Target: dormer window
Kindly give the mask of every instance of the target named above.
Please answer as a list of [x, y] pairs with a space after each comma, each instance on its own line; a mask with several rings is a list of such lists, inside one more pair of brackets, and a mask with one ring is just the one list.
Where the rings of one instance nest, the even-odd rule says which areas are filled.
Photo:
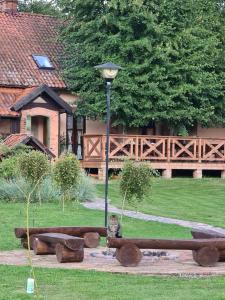
[[54, 69], [54, 66], [53, 65], [47, 56], [41, 55], [32, 55], [33, 58], [39, 69]]

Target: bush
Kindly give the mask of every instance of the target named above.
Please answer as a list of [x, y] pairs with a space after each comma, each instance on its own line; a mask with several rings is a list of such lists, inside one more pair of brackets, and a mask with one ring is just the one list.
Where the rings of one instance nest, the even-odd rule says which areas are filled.
[[1, 162], [0, 163], [0, 178], [11, 179], [18, 175], [18, 156], [24, 153], [26, 153], [30, 151], [30, 147], [22, 144], [20, 144], [13, 148], [9, 148], [9, 147], [3, 144], [1, 144], [0, 147], [0, 152], [3, 156], [3, 158]]
[[0, 164], [0, 178], [11, 179], [16, 176], [18, 170], [17, 169], [17, 157], [15, 156], [14, 156], [7, 158], [3, 159], [1, 163]]
[[[20, 177], [9, 180], [3, 179], [0, 179], [0, 200], [4, 202], [26, 202], [25, 195], [28, 195], [32, 188], [32, 184], [24, 178], [23, 177]], [[32, 193], [31, 198], [31, 202], [36, 202], [40, 201], [40, 196], [42, 201], [43, 202], [48, 202], [59, 201], [60, 197], [60, 192], [55, 185], [54, 181], [50, 178], [52, 177], [46, 177], [41, 183], [39, 187], [39, 189], [37, 189]]]
[[84, 172], [81, 172], [80, 181], [79, 179], [78, 185], [73, 188], [72, 189], [71, 194], [72, 198], [76, 198], [75, 199], [80, 201], [91, 200], [95, 198], [96, 193], [96, 189], [91, 178], [87, 176]]
[[153, 176], [157, 175], [157, 172], [144, 163], [135, 164], [134, 162], [130, 161], [126, 161], [123, 168], [121, 176], [120, 187], [121, 192], [124, 198], [124, 202], [126, 200], [131, 203], [137, 206], [137, 203], [143, 200], [144, 196], [148, 193], [151, 187], [151, 180]]
[[13, 156], [16, 156], [22, 153], [31, 151], [32, 147], [23, 144], [19, 144], [12, 148], [10, 148], [6, 145], [4, 144], [0, 144], [0, 152], [3, 157], [6, 158]]
[[78, 160], [75, 156], [74, 154], [66, 154], [62, 156], [61, 156], [57, 162], [55, 163], [53, 175], [57, 185], [63, 193], [66, 193], [70, 191], [70, 189], [78, 185], [80, 179], [81, 173], [80, 164]]
[[3, 157], [8, 156], [11, 152], [11, 150], [8, 146], [4, 144], [0, 144], [0, 152]]
[[15, 179], [7, 180], [2, 178], [1, 180], [0, 178], [0, 200], [5, 202], [24, 202], [25, 200], [24, 194], [23, 193], [20, 189], [19, 187], [21, 187], [23, 190], [28, 191], [30, 187], [30, 186], [27, 181], [21, 178], [19, 179]]
[[[0, 181], [0, 201], [5, 202], [25, 202], [25, 196], [30, 192], [32, 188], [32, 184], [23, 177], [18, 177], [8, 180], [1, 178]], [[51, 176], [46, 176], [40, 184], [38, 188], [33, 193], [31, 196], [31, 202], [37, 202], [41, 200], [41, 202], [55, 202], [55, 201], [59, 202], [61, 198], [61, 190], [57, 187], [55, 182]], [[90, 178], [83, 173], [82, 174], [79, 183], [70, 190], [70, 200], [81, 201], [89, 199], [93, 199], [95, 196], [95, 187]]]
[[50, 169], [50, 164], [46, 155], [38, 151], [33, 150], [27, 153], [25, 152], [21, 153], [18, 157], [18, 170], [21, 176], [27, 179], [30, 183], [34, 184], [44, 179], [44, 178], [48, 173]]
[[33, 198], [34, 198], [33, 201], [37, 201], [40, 197], [43, 202], [50, 202], [59, 201], [60, 199], [60, 191], [58, 187], [56, 185], [54, 181], [51, 176], [49, 176], [45, 178], [41, 183]]

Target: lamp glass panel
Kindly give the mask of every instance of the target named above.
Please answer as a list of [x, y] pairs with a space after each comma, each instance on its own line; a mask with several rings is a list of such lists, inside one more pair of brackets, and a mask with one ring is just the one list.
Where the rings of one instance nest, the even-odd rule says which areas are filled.
[[118, 72], [118, 70], [112, 69], [102, 69], [102, 72], [101, 70], [103, 78], [108, 79], [114, 79], [116, 76]]

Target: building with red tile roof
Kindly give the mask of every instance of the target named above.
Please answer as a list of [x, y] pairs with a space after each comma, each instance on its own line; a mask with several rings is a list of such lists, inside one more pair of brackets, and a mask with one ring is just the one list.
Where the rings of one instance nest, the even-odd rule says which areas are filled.
[[[0, 30], [0, 82], [0, 86], [21, 87], [29, 87], [38, 86], [42, 84], [46, 84], [50, 87], [61, 89], [65, 89], [66, 85], [59, 74], [60, 68], [60, 59], [62, 55], [62, 48], [61, 44], [57, 39], [57, 32], [61, 23], [56, 18], [48, 16], [28, 13], [12, 13], [0, 12], [0, 25], [3, 30]], [[34, 54], [47, 56], [55, 69], [50, 70], [46, 69], [39, 69], [32, 56]]]
[[67, 146], [72, 147], [73, 116], [72, 107], [66, 102], [74, 103], [75, 97], [69, 93], [60, 73], [61, 69], [60, 64], [63, 54], [63, 48], [58, 38], [58, 31], [61, 25], [61, 21], [53, 17], [49, 16], [30, 13], [17, 12], [17, 0], [1, 0], [0, 3], [0, 105], [0, 136], [5, 137], [12, 134], [32, 135], [57, 156], [60, 154], [60, 140], [65, 137], [67, 141]]

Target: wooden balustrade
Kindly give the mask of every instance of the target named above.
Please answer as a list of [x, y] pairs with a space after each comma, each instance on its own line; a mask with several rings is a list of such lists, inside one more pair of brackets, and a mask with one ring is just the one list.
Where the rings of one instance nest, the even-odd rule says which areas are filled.
[[[170, 136], [126, 135], [110, 135], [109, 158], [112, 161], [120, 161], [126, 158], [132, 159], [138, 161], [155, 161], [180, 162], [184, 161], [201, 162], [210, 162], [225, 161], [225, 140], [220, 139], [200, 138]], [[106, 135], [84, 135], [83, 142], [84, 140], [84, 161], [105, 161], [105, 153]]]

